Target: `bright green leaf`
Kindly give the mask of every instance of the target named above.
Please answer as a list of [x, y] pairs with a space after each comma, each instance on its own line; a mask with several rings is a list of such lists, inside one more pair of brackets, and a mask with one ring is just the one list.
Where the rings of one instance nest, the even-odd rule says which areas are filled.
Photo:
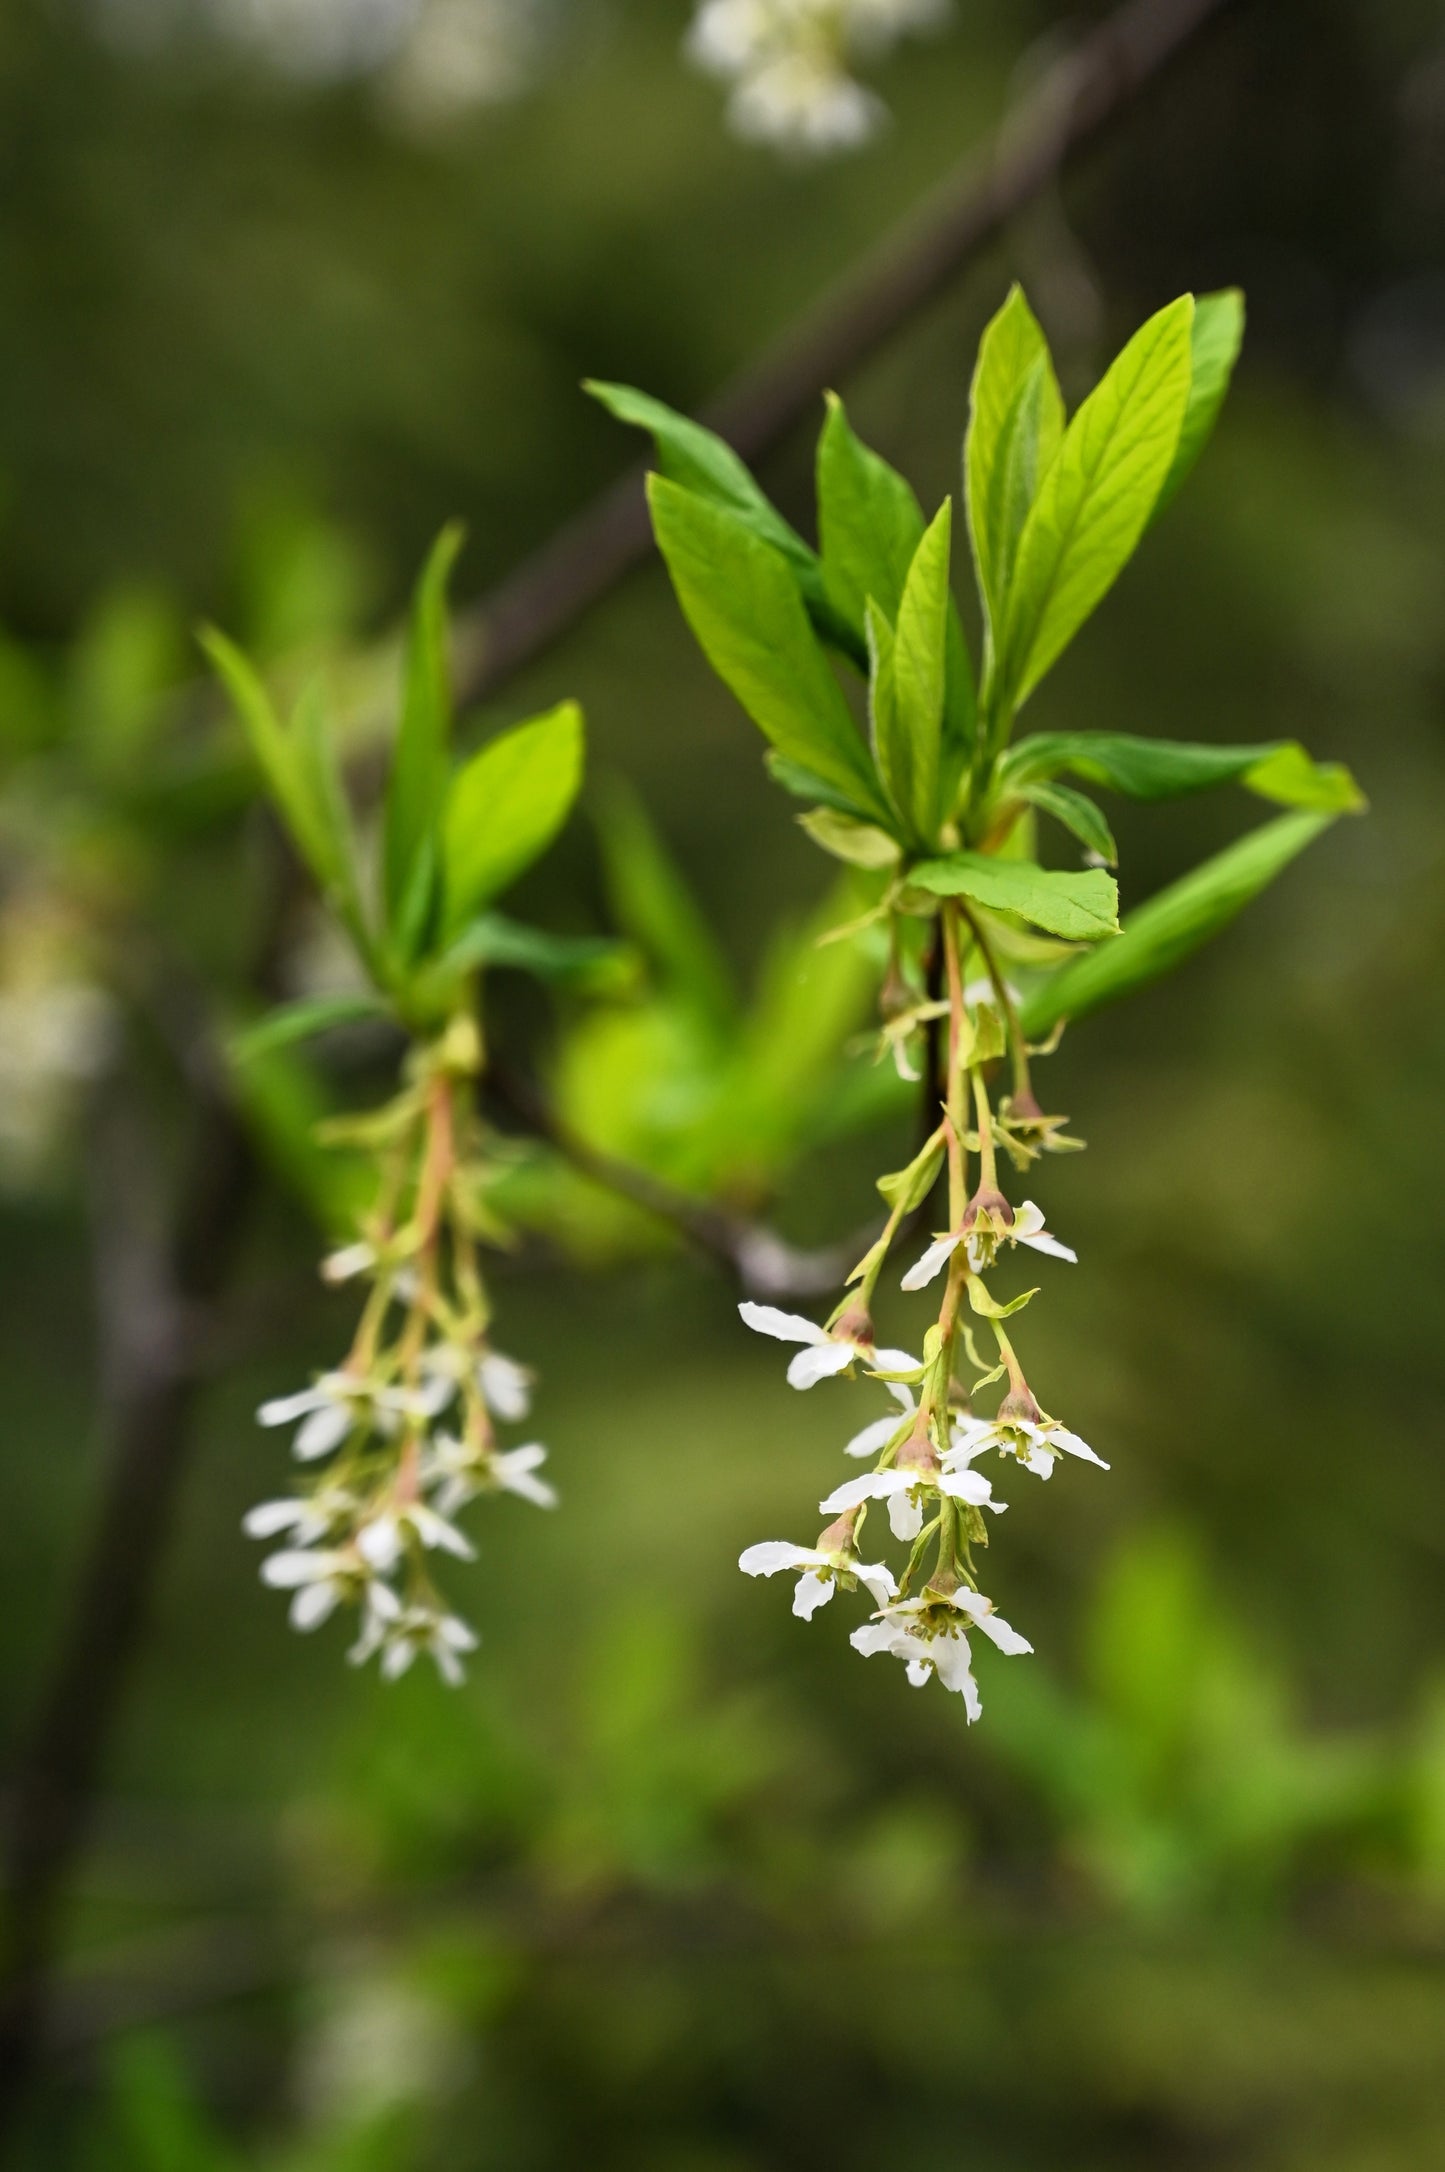
[[1017, 284], [983, 334], [972, 385], [964, 461], [965, 494], [976, 570], [987, 619], [997, 638], [1002, 625], [1017, 546], [1040, 479], [1053, 460], [1064, 430], [1065, 412], [1045, 337]]
[[823, 575], [829, 596], [839, 611], [862, 630], [866, 600], [870, 597], [892, 622], [896, 617], [909, 567], [924, 533], [925, 522], [913, 489], [899, 473], [854, 435], [838, 396], [827, 394], [827, 416], [817, 447], [818, 522]]
[[909, 885], [939, 896], [963, 896], [990, 910], [1014, 914], [1049, 933], [1070, 940], [1092, 941], [1117, 932], [1117, 888], [1113, 878], [1102, 870], [1048, 871], [1032, 863], [963, 851], [919, 864], [908, 872]]
[[444, 812], [444, 938], [449, 940], [482, 908], [514, 882], [551, 842], [568, 815], [581, 783], [584, 743], [582, 712], [575, 702], [565, 702], [544, 715], [502, 733], [468, 761], [454, 777]]
[[873, 768], [839, 687], [817, 641], [788, 568], [778, 553], [731, 513], [655, 475], [648, 482], [655, 533], [686, 619], [715, 670], [780, 754], [811, 771], [866, 815], [883, 812]]
[[829, 807], [821, 806], [797, 817], [799, 824], [822, 849], [844, 862], [867, 869], [876, 870], [895, 865], [900, 857], [900, 846], [896, 840], [875, 825], [862, 823]]
[[1174, 457], [1151, 516], [1157, 518], [1181, 487], [1206, 446], [1227, 393], [1245, 330], [1244, 296], [1238, 289], [1230, 289], [1196, 298], [1191, 338], [1191, 379], [1188, 401]]
[[1072, 420], [1043, 479], [1020, 537], [998, 660], [998, 699], [1003, 715], [1019, 708], [1112, 585], [1139, 541], [1175, 455], [1189, 392], [1192, 297], [1184, 296], [1153, 317], [1137, 332]]
[[908, 572], [898, 610], [892, 656], [891, 692], [878, 742], [879, 766], [893, 801], [913, 837], [928, 845], [935, 838], [940, 818], [940, 767], [946, 673], [947, 626], [952, 602], [949, 586], [951, 504], [947, 499], [920, 542]]
[[1278, 817], [1221, 852], [1131, 912], [1118, 939], [1099, 950], [1068, 962], [1032, 992], [1022, 1010], [1023, 1030], [1033, 1038], [1044, 1035], [1061, 1020], [1078, 1018], [1167, 974], [1224, 927], [1290, 863], [1333, 820], [1329, 814], [1298, 812]]

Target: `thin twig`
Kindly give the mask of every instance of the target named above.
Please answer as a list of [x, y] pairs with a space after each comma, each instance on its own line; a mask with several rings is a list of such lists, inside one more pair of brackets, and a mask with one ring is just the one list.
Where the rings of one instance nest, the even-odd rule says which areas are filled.
[[[156, 1249], [159, 1272], [147, 1303], [116, 1325], [125, 1345], [108, 1369], [103, 1429], [111, 1444], [106, 1475], [56, 1664], [40, 1695], [38, 1722], [13, 1778], [6, 1944], [0, 1981], [0, 2129], [14, 2117], [43, 2051], [47, 1998], [64, 1890], [78, 1853], [189, 1450], [197, 1362], [190, 1327], [221, 1293], [254, 1184], [244, 1132], [232, 1106], [195, 1080], [195, 1125], [169, 1242]], [[707, 410], [707, 419], [751, 461], [773, 448], [830, 384], [842, 380], [938, 294], [1121, 113], [1229, 0], [1130, 0], [1042, 78], [978, 162], [973, 161]], [[492, 691], [580, 617], [646, 555], [649, 543], [639, 470], [632, 470], [462, 620], [457, 648], [459, 691], [466, 701]], [[727, 1230], [726, 1254], [751, 1287], [777, 1288], [779, 1240]], [[825, 1288], [838, 1280], [831, 1257]]]

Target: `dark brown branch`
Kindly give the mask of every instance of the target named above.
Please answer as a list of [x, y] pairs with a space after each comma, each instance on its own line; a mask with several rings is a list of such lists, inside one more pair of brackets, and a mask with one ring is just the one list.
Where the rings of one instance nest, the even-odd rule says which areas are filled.
[[[965, 161], [928, 203], [884, 239], [846, 278], [703, 410], [701, 417], [752, 463], [767, 453], [815, 408], [825, 390], [844, 379], [941, 293], [1139, 94], [1230, 0], [1130, 0], [1050, 67], [977, 158]], [[466, 702], [482, 698], [531, 660], [647, 556], [651, 542], [639, 463], [458, 622], [456, 660], [460, 695]]]
[[[147, 1297], [116, 1322], [121, 1345], [113, 1354], [103, 1422], [110, 1456], [60, 1655], [40, 1697], [38, 1724], [14, 1777], [8, 1855], [9, 1909], [0, 1990], [0, 2127], [13, 2117], [42, 2050], [47, 1992], [64, 1889], [79, 1848], [185, 1465], [197, 1370], [192, 1328], [222, 1290], [252, 1187], [247, 1144], [236, 1113], [201, 1080], [174, 1225]], [[1050, 70], [980, 159], [967, 167], [707, 410], [707, 418], [752, 461], [767, 453], [818, 400], [926, 305], [1142, 91], [1228, 0], [1131, 0]], [[640, 470], [633, 470], [479, 605], [458, 628], [458, 688], [466, 700], [493, 691], [608, 592], [648, 551]], [[786, 1267], [788, 1293], [801, 1295], [799, 1256], [687, 1205], [696, 1242], [711, 1236], [751, 1287], [777, 1291]], [[818, 1287], [833, 1287], [844, 1268], [820, 1256]], [[654, 1211], [663, 1209], [648, 1177]]]

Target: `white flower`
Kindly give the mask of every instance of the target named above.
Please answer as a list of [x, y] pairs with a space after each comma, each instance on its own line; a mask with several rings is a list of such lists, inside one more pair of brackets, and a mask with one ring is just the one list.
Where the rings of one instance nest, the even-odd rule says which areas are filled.
[[249, 1537], [267, 1540], [289, 1530], [295, 1546], [309, 1546], [335, 1526], [349, 1523], [358, 1504], [356, 1496], [345, 1487], [323, 1486], [303, 1497], [291, 1496], [261, 1502], [248, 1511], [243, 1520], [243, 1529]]
[[339, 1285], [368, 1272], [376, 1265], [378, 1256], [375, 1248], [370, 1242], [358, 1241], [338, 1249], [324, 1259], [320, 1270], [322, 1278], [329, 1284]]
[[979, 1628], [1004, 1653], [1014, 1655], [1031, 1652], [1032, 1646], [996, 1613], [990, 1600], [961, 1587], [947, 1596], [931, 1590], [919, 1598], [897, 1602], [881, 1609], [876, 1617], [853, 1632], [849, 1642], [865, 1656], [886, 1652], [905, 1660], [909, 1683], [921, 1687], [934, 1672], [947, 1688], [962, 1694], [970, 1724], [981, 1715], [981, 1704], [972, 1668], [967, 1628]]
[[309, 1631], [325, 1621], [340, 1603], [365, 1597], [383, 1610], [398, 1605], [393, 1594], [375, 1581], [372, 1566], [352, 1548], [307, 1551], [287, 1549], [265, 1558], [261, 1566], [261, 1579], [271, 1587], [294, 1592], [289, 1611], [290, 1624], [299, 1631]]
[[958, 1420], [953, 1442], [944, 1459], [950, 1468], [967, 1463], [991, 1449], [1013, 1456], [1029, 1470], [1047, 1480], [1060, 1453], [1071, 1455], [1107, 1470], [1110, 1466], [1078, 1435], [1040, 1413], [1037, 1420], [1000, 1412], [992, 1421], [969, 1417]]
[[438, 1434], [430, 1443], [422, 1464], [422, 1483], [436, 1487], [436, 1506], [443, 1515], [452, 1515], [468, 1501], [487, 1491], [509, 1491], [548, 1510], [558, 1505], [558, 1495], [550, 1483], [536, 1475], [548, 1452], [542, 1444], [532, 1442], [504, 1452], [481, 1449], [447, 1434]]
[[382, 1385], [344, 1371], [333, 1371], [321, 1374], [312, 1387], [262, 1404], [257, 1414], [259, 1424], [270, 1428], [303, 1420], [293, 1443], [293, 1454], [302, 1461], [317, 1460], [338, 1448], [353, 1430], [363, 1426], [394, 1434], [403, 1418], [424, 1418], [435, 1414], [428, 1394]]
[[863, 1564], [848, 1547], [834, 1551], [809, 1549], [781, 1541], [760, 1542], [746, 1549], [738, 1560], [744, 1574], [770, 1576], [782, 1570], [802, 1569], [793, 1597], [793, 1613], [804, 1620], [832, 1597], [838, 1575], [844, 1574], [861, 1582], [882, 1606], [896, 1594], [896, 1583], [885, 1564]]
[[860, 146], [876, 133], [888, 115], [881, 101], [825, 54], [783, 53], [744, 76], [729, 99], [728, 118], [737, 135], [816, 156]]
[[1000, 1511], [1007, 1505], [993, 1500], [990, 1481], [966, 1466], [955, 1468], [946, 1462], [922, 1470], [916, 1466], [875, 1470], [843, 1482], [819, 1504], [824, 1514], [838, 1514], [853, 1510], [870, 1500], [886, 1500], [891, 1530], [900, 1541], [911, 1542], [921, 1532], [926, 1508], [941, 1495]]
[[379, 1643], [381, 1651], [380, 1670], [385, 1680], [395, 1680], [406, 1672], [420, 1652], [430, 1653], [444, 1682], [455, 1688], [465, 1679], [465, 1670], [458, 1655], [476, 1650], [479, 1641], [473, 1629], [462, 1618], [431, 1605], [414, 1605], [398, 1611], [396, 1617], [385, 1624], [378, 1639], [359, 1655], [364, 1660]]
[[876, 1349], [871, 1340], [847, 1332], [847, 1315], [831, 1333], [805, 1317], [787, 1313], [770, 1306], [745, 1301], [738, 1308], [745, 1323], [757, 1332], [805, 1346], [790, 1362], [786, 1374], [790, 1385], [805, 1390], [825, 1378], [842, 1372], [859, 1359], [869, 1370], [888, 1372], [918, 1372], [920, 1361], [899, 1349]]
[[888, 1446], [901, 1430], [904, 1423], [915, 1414], [914, 1398], [907, 1387], [899, 1383], [888, 1383], [889, 1390], [899, 1402], [900, 1409], [866, 1425], [845, 1444], [843, 1453], [849, 1457], [861, 1458], [876, 1454]]
[[529, 1415], [533, 1374], [513, 1359], [495, 1351], [487, 1351], [478, 1364], [478, 1382], [483, 1401], [494, 1416], [507, 1423], [521, 1422]]
[[932, 1243], [903, 1277], [901, 1287], [907, 1291], [919, 1290], [936, 1278], [961, 1242], [966, 1245], [971, 1269], [981, 1273], [992, 1261], [998, 1243], [1002, 1238], [1071, 1263], [1077, 1263], [1077, 1254], [1046, 1231], [1042, 1212], [1033, 1201], [1024, 1201], [1007, 1224], [980, 1216], [973, 1227], [945, 1234]]
[[414, 1539], [425, 1548], [439, 1548], [467, 1561], [476, 1559], [475, 1547], [444, 1515], [420, 1502], [411, 1502], [402, 1507], [384, 1510], [366, 1521], [357, 1532], [355, 1543], [365, 1560], [379, 1573], [388, 1574], [401, 1558], [409, 1540]]

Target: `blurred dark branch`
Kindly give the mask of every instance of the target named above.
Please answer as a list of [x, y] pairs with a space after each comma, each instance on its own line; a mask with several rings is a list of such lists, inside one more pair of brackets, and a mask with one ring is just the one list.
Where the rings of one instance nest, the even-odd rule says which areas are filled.
[[[13, 1776], [7, 1854], [8, 1911], [0, 1970], [0, 2132], [15, 2119], [44, 2047], [47, 1997], [66, 1882], [78, 1852], [185, 1467], [198, 1371], [196, 1330], [222, 1292], [254, 1185], [245, 1133], [222, 1089], [194, 1073], [192, 1135], [177, 1185], [172, 1231], [160, 1244], [123, 1236], [105, 1281], [142, 1294], [114, 1310], [101, 1418], [109, 1459], [55, 1667], [40, 1691], [38, 1720]], [[841, 381], [933, 299], [1136, 98], [1229, 0], [1129, 0], [1045, 74], [986, 149], [707, 409], [705, 418], [752, 461], [777, 444], [830, 384]], [[626, 475], [461, 621], [457, 652], [459, 691], [469, 701], [494, 690], [614, 587], [650, 548], [639, 468]], [[816, 1272], [826, 1288], [839, 1278], [836, 1256], [795, 1255], [777, 1239], [663, 1194], [650, 1177], [609, 1166], [609, 1180], [722, 1254], [750, 1287], [802, 1294], [801, 1277]], [[592, 1151], [569, 1139], [570, 1158]]]
[[[1053, 62], [980, 153], [965, 160], [929, 201], [885, 237], [853, 271], [703, 409], [700, 417], [751, 463], [768, 453], [816, 406], [824, 391], [846, 378], [933, 300], [1122, 113], [1229, 0], [1130, 0]], [[646, 465], [640, 462], [564, 527], [457, 623], [455, 655], [460, 699], [472, 702], [487, 695], [556, 639], [650, 553], [651, 539], [643, 487]]]
[[569, 1128], [535, 1084], [493, 1062], [487, 1075], [490, 1098], [585, 1177], [667, 1224], [698, 1250], [731, 1272], [746, 1295], [757, 1298], [801, 1300], [836, 1291], [856, 1260], [879, 1232], [875, 1224], [841, 1243], [813, 1249], [798, 1248], [760, 1222], [681, 1191], [648, 1172], [596, 1148]]

